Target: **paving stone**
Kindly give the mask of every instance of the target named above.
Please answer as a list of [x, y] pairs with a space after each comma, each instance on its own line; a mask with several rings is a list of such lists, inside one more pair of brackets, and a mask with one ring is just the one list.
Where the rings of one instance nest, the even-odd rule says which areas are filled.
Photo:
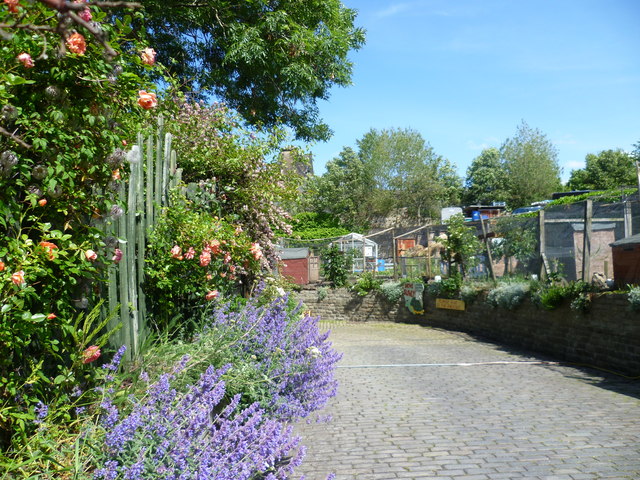
[[[340, 383], [339, 392], [321, 414], [334, 417], [330, 423], [301, 423], [295, 426], [307, 448], [307, 457], [293, 478], [304, 474], [307, 480], [324, 480], [329, 473], [336, 472], [336, 480], [396, 479], [437, 480], [501, 480], [514, 479], [541, 480], [640, 479], [640, 383], [598, 372], [557, 365], [521, 363], [537, 359], [532, 354], [512, 351], [502, 346], [480, 342], [464, 335], [413, 325], [382, 323], [343, 324], [332, 321], [331, 341], [345, 355], [336, 374]], [[444, 365], [454, 363], [476, 364], [472, 366]], [[405, 366], [408, 364], [432, 364], [428, 366]], [[405, 365], [380, 367], [374, 365]]]

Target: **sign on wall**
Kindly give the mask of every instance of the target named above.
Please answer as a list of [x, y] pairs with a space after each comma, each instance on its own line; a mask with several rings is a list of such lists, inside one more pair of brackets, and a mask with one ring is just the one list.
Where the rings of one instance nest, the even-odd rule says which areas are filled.
[[421, 282], [408, 282], [404, 284], [404, 296], [405, 304], [411, 313], [418, 315], [424, 314], [423, 298], [424, 284]]

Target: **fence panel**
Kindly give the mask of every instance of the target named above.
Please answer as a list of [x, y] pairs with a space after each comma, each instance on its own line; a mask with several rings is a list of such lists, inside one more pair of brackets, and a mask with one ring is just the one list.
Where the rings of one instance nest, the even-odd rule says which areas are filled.
[[119, 194], [120, 203], [126, 206], [125, 213], [115, 221], [104, 225], [105, 234], [118, 238], [119, 247], [124, 253], [119, 264], [110, 266], [108, 273], [107, 302], [105, 313], [119, 309], [119, 315], [115, 316], [109, 328], [122, 324], [120, 330], [111, 338], [114, 346], [127, 345], [127, 358], [131, 359], [138, 355], [140, 348], [148, 333], [146, 314], [146, 299], [142, 287], [144, 280], [144, 263], [148, 231], [156, 222], [163, 208], [168, 206], [169, 198], [168, 191], [179, 183], [181, 174], [176, 164], [176, 154], [171, 148], [171, 135], [163, 133], [163, 119], [159, 119], [157, 132], [146, 139], [139, 133], [136, 144], [126, 156], [130, 166], [130, 176], [128, 181], [121, 186]]

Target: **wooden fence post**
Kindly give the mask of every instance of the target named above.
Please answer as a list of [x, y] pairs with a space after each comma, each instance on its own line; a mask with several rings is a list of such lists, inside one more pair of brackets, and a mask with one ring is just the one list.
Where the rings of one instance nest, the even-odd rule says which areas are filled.
[[584, 222], [583, 253], [582, 264], [582, 280], [585, 282], [590, 282], [590, 267], [591, 245], [592, 223], [592, 216], [593, 206], [592, 199], [588, 199], [585, 201]]

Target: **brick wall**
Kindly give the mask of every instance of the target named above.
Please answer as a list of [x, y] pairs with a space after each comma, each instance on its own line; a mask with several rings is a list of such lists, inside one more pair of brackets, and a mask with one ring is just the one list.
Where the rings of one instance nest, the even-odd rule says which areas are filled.
[[466, 306], [466, 311], [436, 309], [434, 299], [425, 296], [425, 315], [411, 315], [403, 305], [390, 306], [385, 300], [376, 295], [358, 296], [345, 289], [329, 290], [326, 299], [320, 300], [316, 290], [307, 289], [300, 292], [300, 297], [313, 314], [329, 320], [410, 322], [473, 334], [508, 345], [546, 354], [556, 359], [591, 365], [635, 376], [640, 375], [640, 313], [630, 312], [626, 294], [604, 295], [594, 298], [589, 312], [585, 314], [571, 310], [567, 304], [553, 311], [542, 310], [528, 300], [512, 311], [491, 307], [481, 298]]

